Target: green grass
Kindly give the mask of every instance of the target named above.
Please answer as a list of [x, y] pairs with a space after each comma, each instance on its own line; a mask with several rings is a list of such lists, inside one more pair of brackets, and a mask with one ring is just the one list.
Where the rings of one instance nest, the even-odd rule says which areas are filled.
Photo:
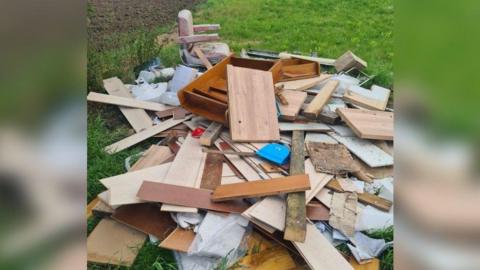
[[[242, 48], [251, 48], [275, 51], [297, 51], [306, 54], [315, 52], [321, 57], [336, 58], [349, 49], [368, 62], [367, 72], [376, 76], [374, 83], [388, 87], [393, 87], [393, 0], [304, 1], [242, 0], [209, 0], [197, 7], [194, 16], [195, 23], [220, 23], [222, 28], [219, 32], [223, 41], [228, 43], [231, 49], [238, 53]], [[116, 75], [126, 83], [131, 83], [135, 78], [134, 67], [159, 55], [166, 67], [180, 62], [178, 48], [175, 44], [167, 44], [161, 47], [155, 41], [156, 35], [165, 33], [174, 28], [174, 22], [170, 25], [165, 25], [152, 30], [137, 29], [128, 33], [115, 33], [102, 38], [102, 46], [98, 46], [89, 36], [87, 74], [88, 90], [102, 91], [102, 80]], [[131, 130], [118, 109], [113, 106], [100, 106], [104, 109], [89, 110], [88, 119], [88, 171], [87, 196], [88, 202], [105, 189], [97, 180], [125, 172], [124, 163], [125, 158], [145, 149], [159, 139], [152, 139], [135, 147], [110, 156], [102, 151], [104, 147], [128, 135]], [[162, 249], [146, 242], [131, 269], [142, 269], [165, 270], [175, 269], [172, 253]], [[389, 249], [382, 256], [382, 270], [393, 270], [393, 249]], [[393, 239], [393, 229], [388, 229], [371, 236], [387, 239]], [[89, 264], [87, 269], [126, 269], [93, 264]], [[88, 233], [95, 227], [99, 219], [93, 218], [88, 221]], [[89, 7], [88, 13], [96, 12], [93, 7]]]

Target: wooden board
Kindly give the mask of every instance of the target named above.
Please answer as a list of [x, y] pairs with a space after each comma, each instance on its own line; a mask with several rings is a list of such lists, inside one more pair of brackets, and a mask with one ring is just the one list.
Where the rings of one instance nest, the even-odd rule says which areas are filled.
[[296, 265], [293, 259], [286, 248], [279, 245], [277, 245], [270, 248], [263, 250], [258, 251], [250, 250], [246, 256], [241, 259], [237, 265], [239, 265], [228, 269], [235, 270], [292, 270]]
[[200, 144], [206, 146], [210, 146], [213, 144], [220, 134], [222, 130], [223, 126], [222, 124], [216, 122], [212, 122], [200, 137]]
[[234, 213], [240, 213], [244, 211], [248, 208], [247, 204], [239, 200], [224, 202], [211, 202], [211, 191], [209, 190], [186, 187], [153, 182], [148, 181], [144, 181], [137, 194], [140, 199], [148, 201], [158, 202], [176, 205], [194, 208], [200, 208], [214, 211]]
[[283, 90], [281, 93], [285, 98], [288, 102], [288, 105], [279, 104], [280, 110], [281, 115], [280, 116], [282, 119], [290, 121], [294, 121], [296, 119], [299, 112], [301, 108], [307, 97], [307, 93], [298, 91], [287, 90]]
[[367, 62], [363, 60], [359, 57], [354, 54], [350, 51], [348, 51], [345, 53], [336, 60], [334, 64], [336, 70], [340, 72], [341, 71], [346, 71], [350, 69], [351, 68], [355, 68], [358, 70], [362, 70], [367, 67]]
[[160, 247], [171, 250], [182, 252], [187, 252], [195, 237], [195, 233], [191, 230], [188, 230], [180, 228], [176, 228], [172, 233], [159, 244], [159, 248]]
[[266, 141], [274, 141], [280, 139], [273, 84], [272, 74], [269, 72], [238, 67], [227, 64], [229, 112], [229, 118], [231, 137], [233, 141], [259, 142]]
[[110, 154], [113, 154], [128, 148], [149, 138], [176, 125], [177, 125], [189, 119], [192, 116], [187, 116], [186, 118], [177, 120], [171, 119], [164, 121], [157, 125], [152, 126], [126, 138], [119, 141], [104, 148], [105, 151]]
[[338, 108], [336, 112], [340, 115], [340, 116], [355, 133], [359, 137], [365, 139], [388, 140], [393, 140], [394, 132], [394, 118], [392, 112], [385, 112], [375, 111], [356, 109], [342, 108]]
[[264, 230], [265, 231], [271, 234], [273, 234], [276, 230], [275, 228], [259, 220], [258, 220], [251, 215], [252, 211], [255, 209], [258, 204], [259, 203], [256, 203], [249, 207], [248, 209], [241, 213], [241, 215], [249, 220], [257, 226]]
[[97, 217], [101, 217], [101, 218], [110, 216], [114, 211], [114, 209], [107, 204], [103, 202], [103, 201], [99, 199], [99, 200], [95, 206], [92, 210], [93, 215], [94, 215]]
[[165, 164], [155, 166], [110, 177], [99, 180], [103, 185], [109, 189], [109, 193], [108, 204], [111, 206], [115, 206], [127, 204], [141, 203], [142, 201], [136, 197], [136, 193], [144, 180], [157, 181], [162, 182], [170, 166], [170, 162]]
[[390, 166], [394, 164], [394, 161], [392, 156], [388, 154], [372, 143], [370, 141], [354, 137], [343, 137], [333, 133], [328, 134], [339, 142], [346, 146], [350, 151], [369, 166], [374, 168], [379, 167]]
[[296, 54], [292, 54], [285, 52], [280, 52], [278, 56], [282, 59], [287, 59], [294, 58], [307, 60], [312, 61], [314, 61], [322, 65], [333, 66], [335, 62], [335, 59], [325, 58], [316, 57], [300, 55]]
[[223, 166], [223, 160], [224, 158], [222, 154], [207, 153], [206, 158], [205, 165], [203, 171], [200, 188], [205, 189], [214, 190], [217, 186], [221, 185], [222, 174]]
[[287, 193], [303, 191], [310, 189], [310, 184], [308, 176], [304, 174], [302, 175], [298, 175], [286, 177], [267, 180], [225, 185], [218, 186], [214, 191], [212, 195], [212, 201], [216, 202], [228, 200], [258, 197], [277, 195], [283, 193]]
[[168, 147], [164, 146], [152, 145], [148, 150], [143, 153], [141, 158], [130, 168], [130, 171], [134, 171], [145, 168], [163, 164], [164, 163], [170, 161], [174, 156], [170, 149]]
[[87, 219], [91, 217], [92, 215], [92, 211], [98, 203], [100, 201], [98, 197], [96, 198], [95, 198], [89, 203], [88, 204], [86, 208], [86, 215]]
[[292, 131], [296, 130], [313, 131], [322, 132], [329, 131], [330, 127], [329, 126], [322, 123], [293, 123], [281, 122], [280, 121], [279, 126], [280, 131]]
[[[305, 192], [299, 192], [297, 193], [292, 193], [287, 195], [287, 204], [285, 224], [285, 228], [284, 239], [287, 240], [299, 242], [304, 242], [306, 235], [306, 199]], [[290, 165], [290, 174], [291, 176], [305, 173], [304, 162], [305, 158], [304, 131], [293, 131]]]
[[252, 217], [280, 231], [285, 231], [286, 206], [286, 201], [284, 197], [280, 196], [270, 196], [272, 197], [267, 197], [260, 201], [256, 203], [254, 208], [249, 213]]
[[331, 96], [338, 86], [339, 85], [339, 81], [335, 80], [329, 80], [321, 90], [308, 105], [304, 111], [304, 115], [308, 118], [313, 119], [317, 119], [318, 116], [327, 102], [328, 102]]
[[306, 226], [306, 238], [305, 242], [292, 242], [312, 270], [328, 270], [332, 269], [339, 270], [353, 270], [352, 266], [347, 261], [339, 252], [322, 234], [313, 224], [308, 223]]
[[[152, 127], [153, 123], [149, 116], [143, 109], [123, 107], [118, 107], [122, 113], [135, 131], [138, 132]], [[113, 96], [117, 96], [127, 98], [133, 98], [129, 91], [122, 82], [121, 80], [116, 77], [103, 80], [103, 85], [105, 89], [109, 94]]]
[[175, 222], [172, 218], [169, 213], [163, 212], [160, 211], [159, 207], [153, 204], [147, 203], [143, 204], [125, 205], [117, 208], [112, 216], [112, 218], [119, 222], [124, 224], [144, 233], [152, 235], [159, 239], [160, 241], [166, 238], [177, 226]]
[[[358, 201], [359, 201], [365, 204], [370, 205], [378, 209], [388, 212], [392, 206], [393, 203], [390, 201], [381, 197], [371, 194], [367, 192], [363, 192], [358, 194]], [[333, 190], [337, 192], [344, 192], [344, 191], [337, 179], [333, 179], [325, 186], [328, 188]]]
[[333, 75], [325, 74], [321, 74], [320, 76], [312, 78], [307, 79], [295, 80], [284, 82], [276, 83], [275, 86], [278, 87], [283, 87], [284, 90], [288, 90], [301, 91], [306, 90], [313, 87], [319, 83], [331, 77]]
[[94, 229], [87, 238], [87, 261], [92, 262], [105, 264], [120, 265], [130, 267], [133, 263], [139, 251], [146, 239], [146, 235], [108, 218], [106, 218], [101, 220], [99, 224]]
[[[171, 166], [165, 177], [165, 182], [163, 183], [188, 187], [200, 187], [200, 182], [197, 183], [197, 179], [202, 172], [200, 168], [202, 164], [202, 159], [207, 155], [201, 151], [202, 148], [197, 138], [193, 138], [190, 133], [184, 141]], [[163, 204], [161, 209], [164, 211], [189, 212], [196, 212], [197, 210], [193, 208], [177, 207]]]
[[204, 54], [201, 50], [200, 48], [194, 46], [193, 49], [193, 50], [197, 56], [201, 61], [204, 66], [208, 69], [211, 69], [213, 67], [212, 65]]
[[328, 221], [329, 219], [330, 213], [329, 208], [320, 203], [316, 203], [314, 204], [312, 203], [307, 205], [307, 216], [310, 220], [317, 221]]
[[351, 87], [346, 90], [344, 94], [343, 99], [355, 105], [357, 105], [367, 109], [377, 110], [384, 111], [386, 108], [389, 98], [391, 90], [384, 88], [379, 86], [373, 85], [371, 89], [372, 90], [368, 90], [360, 87]]
[[163, 111], [170, 108], [172, 107], [158, 103], [144, 101], [133, 98], [126, 98], [117, 96], [109, 95], [94, 92], [90, 92], [87, 96], [87, 100], [89, 101], [108, 104], [122, 106], [131, 108], [135, 108], [153, 111]]

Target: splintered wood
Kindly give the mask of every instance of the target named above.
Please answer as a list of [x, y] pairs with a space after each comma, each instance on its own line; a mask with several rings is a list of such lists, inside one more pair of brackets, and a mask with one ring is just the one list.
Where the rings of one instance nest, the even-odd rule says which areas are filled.
[[338, 229], [344, 234], [349, 237], [353, 237], [355, 232], [355, 224], [357, 217], [357, 194], [348, 192], [349, 193], [334, 193], [332, 199], [331, 205], [330, 212], [329, 224], [334, 228]]
[[342, 174], [356, 170], [353, 164], [353, 159], [346, 147], [340, 144], [321, 143], [315, 142], [308, 142], [307, 147], [311, 160], [314, 165], [317, 172], [321, 172], [331, 174]]
[[274, 93], [272, 74], [269, 72], [244, 68], [227, 65], [229, 112], [231, 137], [233, 141], [259, 142], [264, 141], [274, 141], [280, 139]]
[[[284, 239], [297, 242], [304, 242], [306, 235], [306, 206], [305, 208], [306, 197], [305, 192], [300, 192], [296, 193], [292, 193], [287, 195], [287, 206], [285, 224], [285, 228]], [[293, 131], [292, 144], [292, 150], [290, 164], [290, 175], [305, 174], [304, 161], [305, 157], [304, 144], [304, 131]]]

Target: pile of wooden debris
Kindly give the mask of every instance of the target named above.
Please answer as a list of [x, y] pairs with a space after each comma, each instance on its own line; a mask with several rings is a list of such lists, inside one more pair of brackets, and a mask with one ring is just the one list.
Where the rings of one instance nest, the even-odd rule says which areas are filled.
[[[136, 133], [105, 148], [106, 153], [114, 154], [153, 137], [159, 137], [159, 142], [149, 147], [126, 173], [98, 180], [107, 188], [88, 207], [89, 212], [104, 217], [88, 238], [88, 261], [128, 266], [133, 263], [138, 251], [148, 236], [161, 247], [175, 251], [176, 259], [181, 269], [212, 269], [223, 263], [233, 269], [368, 269], [379, 269], [378, 255], [392, 243], [368, 237], [362, 231], [386, 228], [393, 224], [393, 110], [387, 108], [391, 90], [376, 85], [364, 89], [371, 77], [361, 72], [368, 64], [350, 51], [335, 60], [282, 53], [276, 61], [231, 55], [202, 73], [184, 71], [189, 67], [177, 67], [169, 84], [177, 84], [179, 107], [135, 99], [128, 88], [116, 77], [103, 81], [107, 94], [89, 93], [87, 100], [117, 105]], [[341, 252], [334, 247], [345, 243], [349, 252]]]

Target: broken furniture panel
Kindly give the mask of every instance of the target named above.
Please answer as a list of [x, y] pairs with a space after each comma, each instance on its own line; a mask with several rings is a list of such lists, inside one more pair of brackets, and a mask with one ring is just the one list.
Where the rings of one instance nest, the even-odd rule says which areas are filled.
[[345, 146], [340, 144], [336, 144], [313, 142], [309, 142], [307, 145], [307, 149], [309, 153], [312, 162], [317, 172], [321, 172], [335, 175], [338, 174], [343, 174], [354, 171], [356, 169], [353, 165], [353, 159], [350, 153]]
[[363, 60], [354, 54], [350, 51], [348, 51], [345, 53], [336, 60], [334, 65], [336, 70], [339, 72], [342, 71], [346, 71], [352, 68], [354, 68], [360, 71], [367, 67], [367, 62]]

